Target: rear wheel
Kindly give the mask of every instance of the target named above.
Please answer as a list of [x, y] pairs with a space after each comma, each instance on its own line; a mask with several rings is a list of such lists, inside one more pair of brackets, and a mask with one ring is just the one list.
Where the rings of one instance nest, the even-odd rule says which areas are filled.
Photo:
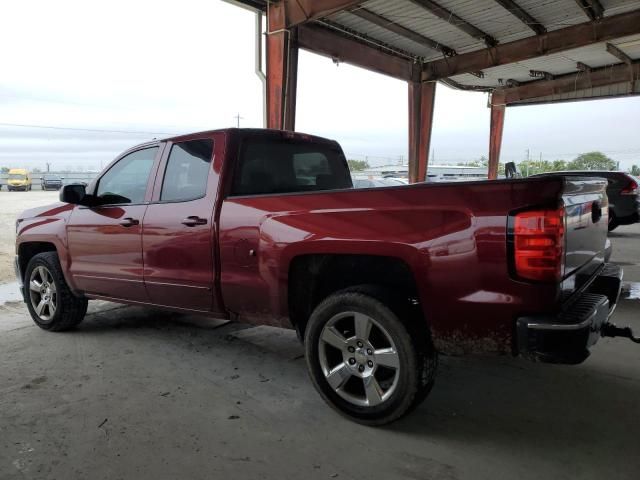
[[357, 291], [343, 291], [330, 296], [317, 307], [310, 318], [305, 335], [306, 360], [310, 375], [315, 387], [327, 403], [343, 415], [359, 423], [370, 425], [382, 425], [400, 418], [423, 400], [432, 387], [436, 366], [436, 355], [425, 335], [420, 334], [418, 329], [406, 324], [399, 317], [400, 309], [395, 308], [375, 296]]
[[71, 329], [80, 323], [86, 314], [88, 303], [86, 299], [77, 297], [71, 292], [64, 278], [59, 262], [57, 252], [45, 252], [34, 256], [28, 264], [25, 274], [27, 305], [32, 318], [37, 325], [43, 329], [51, 331], [62, 331]]

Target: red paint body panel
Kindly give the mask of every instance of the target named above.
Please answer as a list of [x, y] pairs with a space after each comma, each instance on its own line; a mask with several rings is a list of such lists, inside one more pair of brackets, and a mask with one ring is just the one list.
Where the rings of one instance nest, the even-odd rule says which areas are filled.
[[[224, 152], [224, 137], [218, 134], [214, 140], [214, 159], [207, 180], [207, 193], [203, 198], [182, 202], [160, 202], [162, 175], [158, 176], [152, 199], [145, 214], [142, 238], [142, 249], [144, 253], [144, 279], [150, 302], [157, 305], [207, 312], [224, 312], [220, 298], [216, 293], [217, 268], [214, 254], [217, 250], [214, 212], [217, 200], [219, 180], [219, 171]], [[206, 224], [187, 227], [181, 222], [192, 215], [206, 220]], [[164, 173], [171, 146], [171, 141], [164, 150], [159, 170]], [[181, 141], [194, 140], [204, 137], [193, 135], [179, 139]]]
[[[515, 205], [534, 205], [559, 195], [561, 183], [538, 183], [534, 189], [529, 181], [463, 184], [437, 184], [311, 194], [227, 199], [223, 205], [220, 224], [220, 235], [223, 295], [228, 308], [251, 321], [285, 324], [288, 314], [288, 267], [295, 256], [324, 253], [377, 255], [398, 258], [408, 265], [417, 283], [425, 316], [435, 334], [450, 337], [458, 334], [469, 337], [499, 336], [504, 342], [498, 350], [508, 349], [513, 320], [523, 313], [553, 311], [559, 298], [557, 286], [535, 286], [515, 281], [510, 277], [506, 241], [507, 213]], [[248, 249], [256, 249], [258, 258], [246, 256]]]
[[[447, 352], [465, 351], [510, 352], [515, 319], [519, 316], [555, 312], [566, 293], [571, 293], [573, 283], [566, 280], [561, 284], [532, 284], [513, 279], [508, 248], [508, 215], [515, 210], [561, 202], [566, 184], [562, 177], [504, 181], [427, 184], [383, 188], [232, 197], [228, 194], [240, 144], [253, 134], [311, 142], [329, 142], [315, 137], [288, 132], [231, 130], [193, 134], [160, 142], [160, 156], [152, 176], [144, 205], [92, 208], [64, 205], [23, 213], [16, 243], [47, 241], [56, 245], [67, 280], [73, 289], [93, 297], [109, 297], [124, 302], [154, 304], [170, 308], [196, 310], [257, 323], [289, 327], [289, 268], [296, 257], [318, 254], [386, 256], [404, 262], [414, 278], [425, 319], [440, 350]], [[163, 203], [158, 200], [170, 143], [200, 138], [214, 139], [214, 157], [208, 178], [206, 196], [190, 202]], [[593, 271], [601, 261], [597, 254], [599, 238], [591, 237], [580, 244], [594, 250], [589, 268]], [[193, 214], [207, 219], [207, 225], [192, 227], [183, 226], [180, 220]], [[127, 215], [141, 219], [140, 226], [124, 228], [118, 222]], [[573, 205], [581, 205], [579, 181], [574, 187]], [[593, 185], [588, 200], [603, 186]]]
[[[76, 207], [68, 220], [67, 233], [69, 256], [69, 273], [74, 279], [76, 288], [85, 292], [99, 295], [145, 302], [148, 300], [143, 280], [142, 247], [141, 243], [142, 223], [147, 205], [132, 205], [94, 208]], [[129, 217], [139, 221], [141, 224], [128, 227], [122, 226], [120, 222]]]

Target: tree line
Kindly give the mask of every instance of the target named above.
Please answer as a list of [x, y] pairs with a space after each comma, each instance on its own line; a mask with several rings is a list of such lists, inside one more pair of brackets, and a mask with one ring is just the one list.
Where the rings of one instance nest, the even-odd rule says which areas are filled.
[[[520, 172], [523, 176], [528, 176], [542, 173], [562, 171], [585, 170], [603, 170], [607, 171], [616, 170], [618, 167], [618, 163], [601, 152], [595, 151], [582, 154], [571, 160], [526, 160], [521, 162], [517, 165]], [[465, 164], [459, 163], [459, 165], [464, 165], [482, 167], [488, 166], [488, 159], [483, 156], [478, 160]], [[634, 164], [628, 172], [635, 176], [640, 176], [640, 166]], [[504, 163], [499, 163], [499, 173], [504, 175]]]

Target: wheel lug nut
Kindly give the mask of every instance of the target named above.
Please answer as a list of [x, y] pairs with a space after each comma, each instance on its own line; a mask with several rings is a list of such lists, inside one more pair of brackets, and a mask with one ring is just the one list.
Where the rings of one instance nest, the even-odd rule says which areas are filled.
[[352, 353], [356, 350], [355, 349], [353, 346], [349, 346], [348, 349], [349, 352]]
[[370, 359], [367, 363], [367, 365], [371, 368], [373, 367], [373, 363]]
[[361, 341], [357, 341], [357, 344], [358, 348], [362, 348], [363, 347], [363, 343]]
[[353, 358], [349, 358], [349, 360], [348, 360], [350, 365], [354, 365], [356, 362], [355, 358], [351, 357]]
[[358, 368], [359, 372], [363, 372], [365, 369], [364, 365], [360, 364]]
[[372, 355], [372, 353], [373, 353], [371, 349], [367, 349], [367, 355]]

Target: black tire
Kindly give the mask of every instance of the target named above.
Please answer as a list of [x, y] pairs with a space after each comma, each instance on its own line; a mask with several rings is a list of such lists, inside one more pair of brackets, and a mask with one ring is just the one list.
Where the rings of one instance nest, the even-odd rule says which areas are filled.
[[[69, 330], [77, 326], [83, 319], [86, 313], [88, 305], [87, 299], [75, 296], [69, 288], [64, 278], [60, 265], [58, 256], [56, 252], [46, 252], [35, 255], [29, 262], [24, 275], [26, 302], [32, 318], [37, 325], [44, 330], [56, 332]], [[34, 303], [43, 300], [40, 294], [32, 289], [31, 280], [34, 276], [34, 271], [40, 267], [44, 267], [50, 276], [47, 281], [54, 284], [55, 290], [55, 301], [56, 305], [53, 314], [48, 319], [44, 319], [36, 310]], [[36, 278], [42, 278], [38, 270], [35, 275]]]
[[[338, 292], [328, 297], [316, 307], [309, 320], [305, 333], [305, 351], [308, 371], [315, 388], [329, 405], [344, 416], [358, 423], [373, 426], [383, 425], [395, 421], [412, 410], [424, 400], [433, 386], [437, 362], [437, 357], [425, 327], [421, 325], [422, 319], [412, 318], [409, 308], [394, 300], [392, 294], [360, 289], [352, 289]], [[325, 371], [334, 372], [334, 368], [328, 369], [325, 361], [321, 359], [321, 349], [328, 347], [320, 342], [326, 325], [342, 315], [350, 315], [349, 311], [368, 316], [376, 324], [373, 328], [388, 336], [395, 346], [398, 367], [394, 374], [392, 385], [388, 390], [378, 389], [384, 393], [380, 396], [381, 402], [370, 407], [366, 387], [362, 387], [366, 398], [361, 399], [368, 405], [357, 404], [344, 397], [344, 392], [351, 381], [355, 382], [354, 386], [358, 388], [358, 382], [365, 381], [356, 376], [348, 377], [340, 391], [329, 384]], [[378, 368], [376, 363], [372, 370], [374, 376]], [[348, 368], [346, 360], [341, 368]]]

